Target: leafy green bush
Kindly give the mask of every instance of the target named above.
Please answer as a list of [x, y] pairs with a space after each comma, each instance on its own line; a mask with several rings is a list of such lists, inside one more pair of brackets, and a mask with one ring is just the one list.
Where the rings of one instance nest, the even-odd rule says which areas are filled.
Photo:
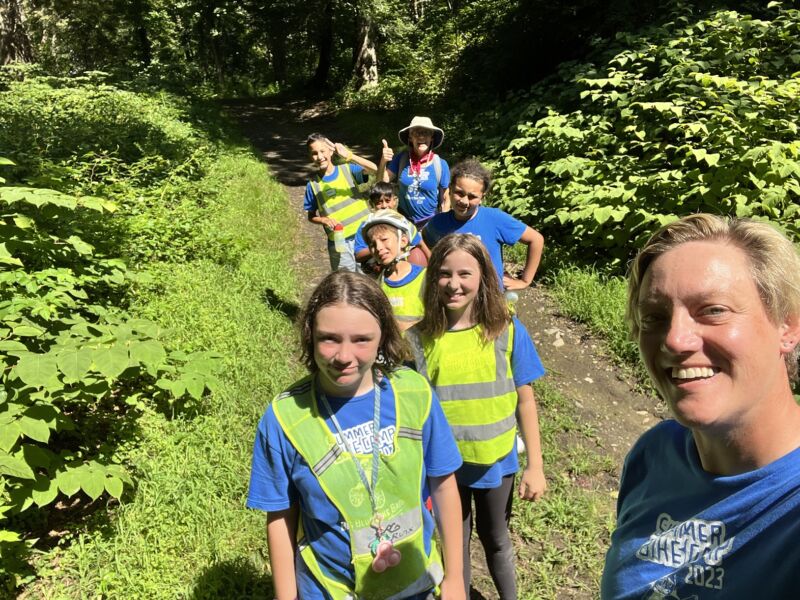
[[632, 252], [656, 228], [685, 214], [701, 211], [773, 221], [791, 236], [800, 237], [800, 170], [797, 115], [800, 110], [800, 12], [771, 3], [772, 19], [761, 20], [731, 11], [720, 11], [697, 21], [685, 15], [641, 35], [621, 35], [617, 42], [627, 47], [602, 63], [575, 65], [563, 68], [559, 90], [535, 89], [517, 114], [525, 117], [504, 140], [494, 195], [502, 208], [536, 223], [551, 238], [573, 247], [587, 260], [610, 261], [620, 269]]

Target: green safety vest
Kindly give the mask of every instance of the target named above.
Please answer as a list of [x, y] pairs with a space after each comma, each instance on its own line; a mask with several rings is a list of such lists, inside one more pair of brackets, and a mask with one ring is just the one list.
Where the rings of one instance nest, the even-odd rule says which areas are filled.
[[385, 282], [385, 278], [381, 277], [381, 287], [391, 304], [394, 316], [397, 321], [414, 323], [420, 321], [424, 315], [424, 307], [423, 296], [425, 276], [425, 269], [423, 269], [413, 280], [400, 287], [391, 287]]
[[418, 371], [429, 379], [437, 394], [465, 462], [482, 465], [491, 465], [511, 452], [515, 442], [517, 395], [511, 368], [511, 355], [513, 346], [514, 326], [512, 321], [494, 342], [485, 342], [482, 327], [478, 326], [458, 331], [449, 331], [439, 338], [422, 338], [415, 327], [406, 332], [406, 339], [410, 342]]
[[[370, 500], [349, 453], [339, 445], [320, 412], [311, 375], [289, 390], [278, 396], [273, 403], [275, 415], [288, 439], [310, 466], [322, 489], [344, 518], [349, 532], [351, 551], [355, 572], [355, 587], [338, 579], [334, 579], [323, 572], [311, 547], [304, 537], [301, 518], [298, 525], [297, 541], [301, 556], [308, 569], [334, 600], [385, 600], [424, 592], [437, 586], [443, 578], [443, 570], [435, 543], [432, 539], [430, 557], [425, 551], [421, 494], [420, 487], [423, 466], [422, 429], [431, 407], [431, 390], [424, 378], [410, 369], [402, 368], [390, 377], [394, 392], [396, 421], [393, 453], [387, 456], [381, 452], [378, 482], [375, 492], [376, 509], [380, 512], [394, 547], [403, 554], [399, 564], [379, 574], [371, 569], [373, 558], [370, 546], [376, 537]], [[365, 473], [371, 473], [372, 454], [357, 454]]]
[[[321, 215], [334, 219], [343, 225], [344, 235], [347, 238], [354, 236], [358, 230], [359, 226], [370, 213], [367, 203], [362, 199], [362, 195], [354, 180], [348, 165], [336, 166], [337, 175], [333, 182], [323, 182], [320, 176], [310, 182]], [[327, 232], [329, 240], [333, 240], [333, 229]]]

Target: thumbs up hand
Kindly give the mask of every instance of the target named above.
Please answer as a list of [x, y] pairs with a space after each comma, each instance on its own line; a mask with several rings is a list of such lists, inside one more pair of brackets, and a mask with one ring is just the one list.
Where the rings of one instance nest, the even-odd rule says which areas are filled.
[[382, 144], [383, 144], [381, 156], [381, 161], [389, 162], [393, 159], [394, 153], [391, 147], [390, 148], [386, 139], [382, 139]]

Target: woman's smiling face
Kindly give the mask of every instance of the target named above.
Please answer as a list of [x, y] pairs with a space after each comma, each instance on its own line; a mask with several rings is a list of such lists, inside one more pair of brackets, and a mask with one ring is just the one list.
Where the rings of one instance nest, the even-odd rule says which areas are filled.
[[426, 129], [416, 127], [409, 130], [408, 137], [409, 147], [417, 157], [421, 157], [430, 152], [433, 141], [433, 131]]
[[675, 247], [655, 259], [644, 275], [638, 299], [639, 347], [646, 366], [656, 387], [670, 406], [677, 420], [689, 428], [729, 430], [744, 423], [764, 405], [761, 400], [772, 398], [788, 381], [783, 355], [792, 349], [787, 344], [788, 323], [773, 323], [768, 315], [751, 274], [749, 261], [743, 250], [721, 242], [689, 242]]

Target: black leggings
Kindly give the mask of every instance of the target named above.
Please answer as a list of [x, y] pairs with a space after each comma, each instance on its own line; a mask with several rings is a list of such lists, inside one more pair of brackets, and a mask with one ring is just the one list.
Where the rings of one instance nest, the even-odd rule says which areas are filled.
[[516, 600], [517, 594], [513, 551], [508, 529], [511, 513], [513, 497], [514, 475], [510, 475], [503, 478], [501, 485], [497, 488], [481, 489], [458, 486], [462, 505], [462, 523], [464, 539], [463, 552], [465, 590], [469, 598], [471, 573], [470, 556], [470, 540], [472, 528], [472, 505], [474, 500], [474, 510], [477, 533], [484, 550], [489, 571], [501, 600]]

